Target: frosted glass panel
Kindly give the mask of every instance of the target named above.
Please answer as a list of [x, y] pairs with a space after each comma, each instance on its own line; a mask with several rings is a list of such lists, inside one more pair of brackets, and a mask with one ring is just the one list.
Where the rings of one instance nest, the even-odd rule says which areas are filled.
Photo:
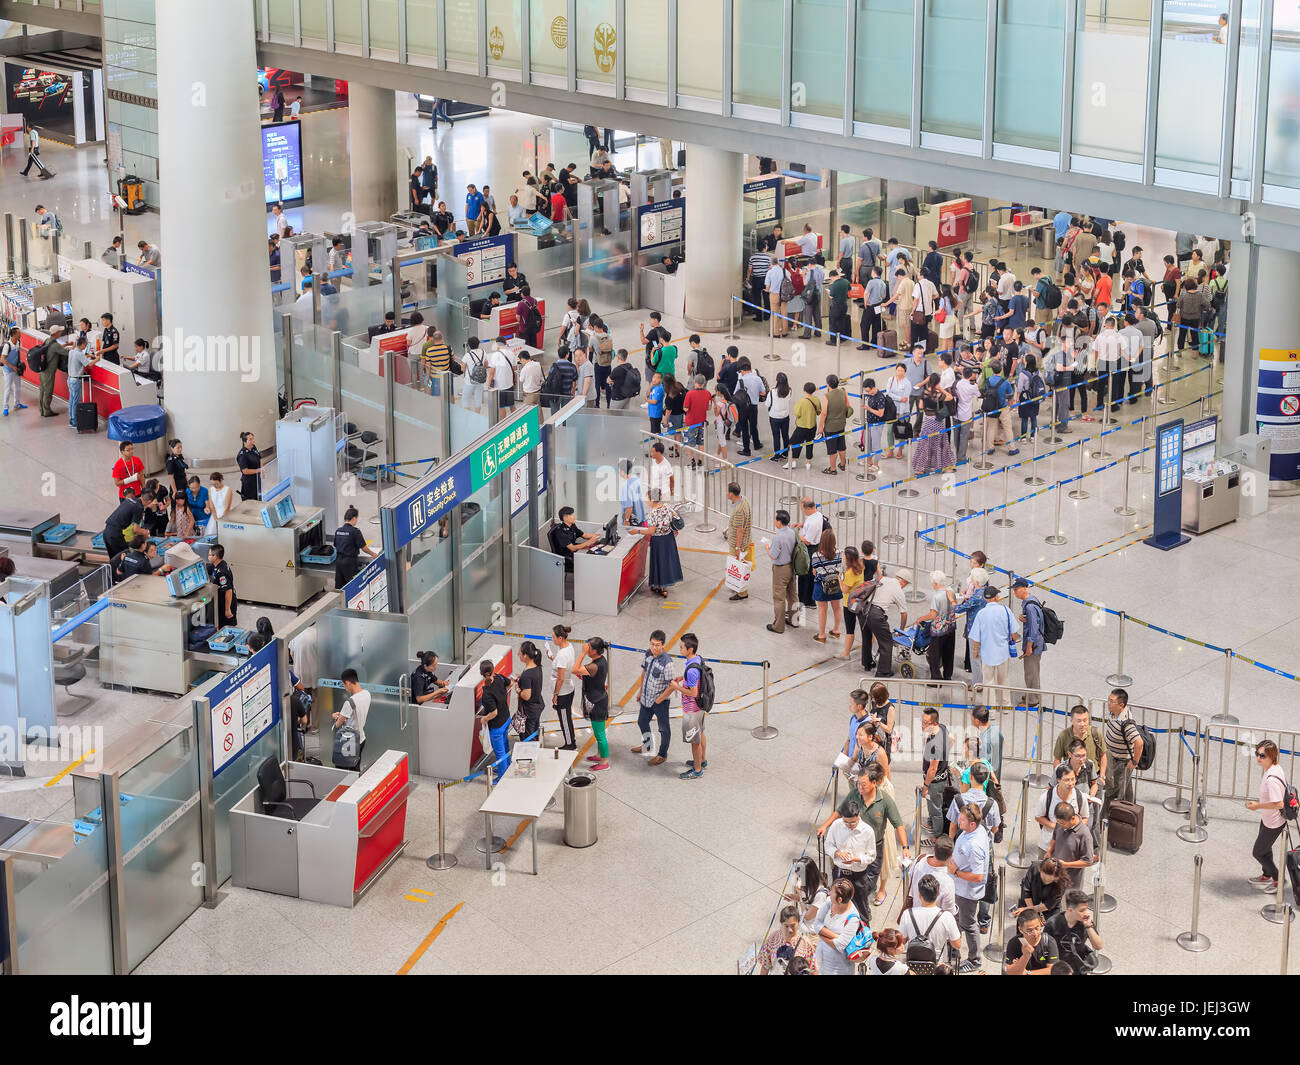
[[665, 91], [667, 82], [667, 0], [638, 0], [626, 7], [625, 30], [628, 39], [637, 42], [636, 47], [624, 50], [625, 80], [627, 86]]
[[922, 130], [931, 133], [978, 139], [982, 134], [982, 123], [986, 18], [986, 7], [971, 0], [926, 0], [923, 46]]
[[334, 20], [335, 42], [358, 46], [362, 44], [362, 13], [361, 4], [355, 0], [334, 0]]
[[437, 54], [437, 0], [407, 0], [407, 54], [435, 58]]
[[[692, 8], [685, 6], [679, 7], [677, 31], [678, 63], [678, 94], [713, 99], [721, 98], [721, 57], [723, 53], [722, 33], [723, 25], [721, 4], [702, 4]], [[779, 80], [779, 65], [774, 75]]]
[[369, 0], [370, 46], [372, 50], [396, 52], [398, 48], [398, 13], [396, 0]]
[[616, 40], [615, 21], [615, 6], [613, 0], [577, 0], [577, 30], [574, 36], [578, 78], [612, 84], [616, 53], [623, 43]]
[[[1128, 18], [1107, 15], [1098, 0], [1079, 5], [1076, 45], [1073, 145], [1074, 154], [1122, 162], [1141, 163], [1143, 154], [1149, 38], [1149, 13], [1143, 16], [1140, 5], [1129, 5]], [[1117, 71], [1123, 71], [1123, 77], [1114, 76]]]
[[1215, 38], [1216, 26], [1184, 16], [1187, 5], [1180, 0], [1166, 0], [1162, 38], [1156, 144], [1156, 167], [1202, 174], [1217, 174], [1223, 118], [1223, 92], [1228, 52]]
[[520, 0], [487, 0], [488, 60], [490, 64], [518, 69], [521, 63], [521, 23]]
[[1234, 139], [1233, 179], [1249, 180], [1255, 144], [1256, 79], [1258, 70], [1261, 0], [1244, 0], [1236, 100], [1236, 123]]
[[568, 32], [565, 0], [530, 0], [530, 65], [531, 71], [558, 76], [567, 76], [567, 64]]
[[1031, 0], [1000, 0], [997, 38], [994, 113], [994, 140], [1001, 143], [1058, 152], [1060, 145], [1060, 108], [1054, 103], [1060, 99], [1063, 76], [1064, 14], [1062, 5]]
[[326, 0], [300, 0], [300, 10], [301, 32], [305, 38], [313, 38], [323, 41], [327, 39], [328, 19], [326, 5]]
[[292, 38], [294, 30], [293, 0], [269, 0], [269, 28], [271, 33], [277, 37], [288, 39]]
[[[779, 108], [781, 100], [782, 58], [781, 54], [783, 5], [782, 0], [735, 0], [733, 23], [732, 96], [735, 103]], [[693, 22], [682, 7], [679, 11], [679, 20]]]
[[913, 6], [910, 0], [857, 0], [858, 7], [856, 21], [855, 120], [905, 128], [910, 125], [913, 67]]
[[845, 6], [841, 0], [795, 0], [792, 39], [792, 110], [832, 117], [842, 117], [844, 112], [844, 65], [845, 59], [844, 32]]
[[1300, 21], [1297, 17], [1295, 5], [1281, 0], [1276, 0], [1274, 8], [1274, 29], [1272, 43], [1265, 153], [1265, 183], [1300, 188], [1300, 42]]
[[446, 48], [448, 57], [457, 59], [477, 61], [479, 53], [478, 26], [478, 5], [476, 0], [446, 0]]

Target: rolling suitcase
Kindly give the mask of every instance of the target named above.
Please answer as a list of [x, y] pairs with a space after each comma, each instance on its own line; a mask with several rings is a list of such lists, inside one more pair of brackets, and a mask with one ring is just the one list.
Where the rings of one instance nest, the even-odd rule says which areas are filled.
[[1293, 896], [1296, 902], [1300, 905], [1300, 848], [1294, 848], [1287, 851], [1285, 863], [1285, 876], [1289, 879]]
[[82, 401], [76, 405], [75, 416], [76, 429], [78, 433], [91, 432], [98, 432], [98, 409], [96, 405], [90, 398], [90, 378], [86, 376], [83, 380], [83, 392]]
[[894, 353], [898, 353], [898, 336], [896, 331], [887, 329], [881, 331], [878, 337], [878, 343], [881, 348]]
[[1142, 806], [1136, 803], [1117, 799], [1111, 802], [1109, 810], [1109, 831], [1108, 842], [1110, 848], [1132, 854], [1137, 853], [1142, 846], [1144, 810]]
[[926, 345], [926, 353], [931, 354], [937, 351], [939, 346], [939, 339], [937, 333], [932, 329], [927, 330]]

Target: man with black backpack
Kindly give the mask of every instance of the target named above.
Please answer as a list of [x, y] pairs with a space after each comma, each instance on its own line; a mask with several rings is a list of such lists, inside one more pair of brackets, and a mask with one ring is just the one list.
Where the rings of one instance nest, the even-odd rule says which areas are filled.
[[639, 396], [641, 391], [641, 377], [637, 368], [630, 364], [627, 349], [621, 348], [617, 351], [615, 364], [611, 372], [610, 380], [612, 395], [609, 405], [611, 410], [626, 410], [631, 400]]
[[712, 357], [706, 348], [702, 346], [701, 339], [698, 334], [693, 334], [688, 339], [689, 347], [687, 358], [687, 370], [686, 379], [689, 380], [696, 375], [702, 376], [706, 384], [715, 378], [715, 366]]
[[1132, 795], [1132, 779], [1130, 774], [1138, 770], [1142, 763], [1143, 753], [1148, 743], [1128, 708], [1129, 697], [1125, 689], [1115, 688], [1108, 695], [1108, 717], [1104, 726], [1104, 738], [1107, 755], [1107, 764], [1101, 818], [1109, 818], [1110, 804], [1118, 798], [1127, 798]]
[[920, 877], [915, 893], [916, 902], [905, 909], [898, 922], [899, 931], [907, 940], [905, 959], [912, 974], [932, 975], [935, 966], [945, 955], [960, 957], [961, 935], [953, 915], [938, 906], [940, 887], [938, 879], [933, 874], [927, 873]]
[[710, 668], [698, 654], [698, 637], [692, 632], [686, 632], [680, 639], [681, 650], [686, 659], [681, 678], [672, 680], [668, 687], [668, 692], [677, 691], [682, 695], [682, 738], [691, 745], [692, 757], [687, 763], [685, 771], [679, 774], [679, 779], [699, 779], [707, 765], [706, 752], [705, 725], [708, 712], [713, 708], [715, 695], [714, 677]]
[[1036, 708], [1039, 704], [1038, 692], [1041, 688], [1041, 670], [1042, 656], [1048, 642], [1057, 642], [1048, 640], [1046, 615], [1048, 611], [1039, 600], [1030, 594], [1030, 582], [1022, 577], [1016, 579], [1012, 585], [1013, 593], [1023, 604], [1021, 619], [1023, 630], [1023, 645], [1020, 656], [1023, 662], [1024, 674], [1024, 686], [1028, 692], [1024, 702], [1031, 708]]

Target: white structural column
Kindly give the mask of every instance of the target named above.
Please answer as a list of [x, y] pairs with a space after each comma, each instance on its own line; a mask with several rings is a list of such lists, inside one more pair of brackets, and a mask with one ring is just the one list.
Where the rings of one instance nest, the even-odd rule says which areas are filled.
[[[1257, 415], [1284, 419], [1273, 423], [1281, 437], [1272, 441], [1275, 456], [1286, 454], [1290, 460], [1274, 458], [1272, 479], [1275, 490], [1284, 485], [1295, 488], [1296, 452], [1300, 447], [1285, 438], [1300, 433], [1300, 417], [1289, 416], [1297, 401], [1276, 393], [1266, 393], [1261, 403], [1259, 395], [1261, 349], [1288, 352], [1300, 351], [1300, 301], [1295, 297], [1300, 290], [1300, 254], [1292, 251], [1234, 241], [1232, 264], [1229, 276], [1223, 393], [1223, 443], [1229, 446], [1238, 434], [1256, 432]], [[1283, 381], [1274, 379], [1272, 385], [1281, 386]]]
[[246, 3], [213, 3], [209, 0], [165, 0], [156, 9], [160, 202], [165, 400], [173, 434], [183, 437], [190, 462], [232, 464], [239, 447], [239, 431], [254, 431], [262, 448], [273, 445], [278, 389], [268, 274], [265, 270], [267, 227], [259, 127], [253, 6]]
[[349, 140], [353, 213], [356, 222], [387, 222], [393, 213], [399, 210], [399, 189], [406, 181], [400, 183], [397, 169], [396, 96], [394, 91], [351, 82], [349, 86]]
[[732, 294], [737, 293], [742, 247], [743, 190], [743, 158], [740, 154], [689, 143], [686, 149], [686, 275], [685, 316], [689, 328], [715, 330], [727, 326], [730, 320]]

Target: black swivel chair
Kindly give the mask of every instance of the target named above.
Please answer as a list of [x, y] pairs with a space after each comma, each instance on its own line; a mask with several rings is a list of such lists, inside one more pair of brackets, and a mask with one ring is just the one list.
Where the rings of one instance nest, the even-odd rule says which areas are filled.
[[[321, 800], [315, 796], [314, 786], [307, 780], [286, 781], [279, 762], [274, 756], [265, 759], [256, 772], [261, 795], [262, 812], [267, 815], [301, 821]], [[294, 783], [306, 785], [312, 792], [312, 797], [295, 799], [288, 796], [288, 786]]]

